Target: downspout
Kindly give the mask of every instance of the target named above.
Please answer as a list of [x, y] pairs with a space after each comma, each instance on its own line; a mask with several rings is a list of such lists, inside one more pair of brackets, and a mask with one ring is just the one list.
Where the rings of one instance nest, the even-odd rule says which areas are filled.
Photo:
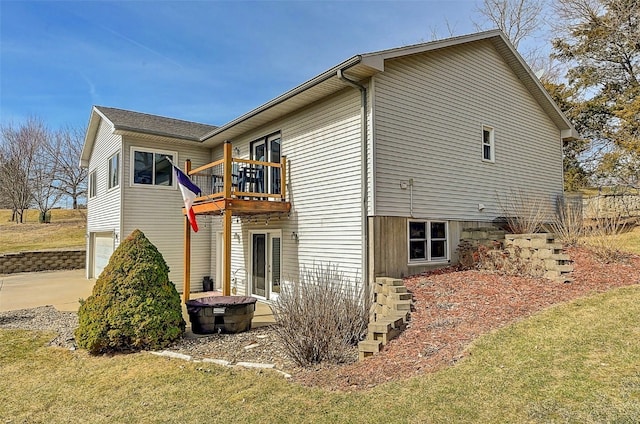
[[356, 81], [347, 78], [344, 74], [344, 69], [337, 69], [337, 76], [340, 80], [359, 90], [361, 94], [361, 189], [362, 193], [361, 214], [361, 222], [363, 238], [362, 253], [362, 262], [365, 300], [369, 297], [369, 240], [368, 217], [368, 142], [367, 119], [367, 90], [365, 86]]

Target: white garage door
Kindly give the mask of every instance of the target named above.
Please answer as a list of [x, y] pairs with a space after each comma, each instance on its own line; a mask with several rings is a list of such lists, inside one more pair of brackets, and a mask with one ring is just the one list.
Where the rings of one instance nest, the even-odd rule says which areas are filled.
[[98, 278], [104, 268], [107, 264], [114, 249], [113, 237], [112, 233], [96, 233], [94, 237], [94, 257], [93, 259], [94, 269], [93, 278]]

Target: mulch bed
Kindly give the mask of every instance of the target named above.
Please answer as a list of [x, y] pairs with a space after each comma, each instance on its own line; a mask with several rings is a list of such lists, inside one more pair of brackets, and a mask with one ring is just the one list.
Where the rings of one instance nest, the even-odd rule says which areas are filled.
[[409, 327], [396, 339], [390, 342], [380, 354], [360, 362], [339, 366], [322, 365], [317, 368], [296, 373], [294, 379], [304, 385], [322, 387], [333, 390], [357, 390], [366, 389], [387, 381], [403, 379], [440, 370], [455, 363], [466, 355], [466, 347], [479, 336], [532, 315], [550, 306], [617, 287], [640, 284], [640, 256], [632, 256], [624, 263], [606, 264], [597, 261], [589, 251], [582, 248], [571, 248], [566, 250], [574, 262], [573, 281], [569, 283], [560, 283], [544, 279], [507, 276], [476, 270], [460, 271], [452, 267], [404, 279], [406, 286], [413, 295], [415, 306]]

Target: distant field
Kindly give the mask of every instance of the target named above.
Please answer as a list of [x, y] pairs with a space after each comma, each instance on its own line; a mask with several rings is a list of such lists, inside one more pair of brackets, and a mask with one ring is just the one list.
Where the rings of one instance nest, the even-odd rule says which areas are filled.
[[11, 222], [11, 210], [0, 209], [0, 254], [5, 253], [44, 249], [67, 248], [78, 248], [85, 247], [86, 217], [86, 210], [52, 209], [51, 224], [39, 224], [38, 219], [38, 210], [28, 210], [25, 215], [25, 223], [19, 224]]

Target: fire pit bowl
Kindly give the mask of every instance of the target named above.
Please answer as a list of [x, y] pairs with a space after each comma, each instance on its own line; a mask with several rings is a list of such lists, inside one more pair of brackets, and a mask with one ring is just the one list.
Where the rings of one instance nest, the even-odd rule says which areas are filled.
[[187, 310], [193, 333], [200, 334], [209, 334], [222, 332], [229, 333], [236, 333], [251, 330], [251, 322], [254, 315], [256, 298], [240, 296], [210, 296], [186, 301]]

